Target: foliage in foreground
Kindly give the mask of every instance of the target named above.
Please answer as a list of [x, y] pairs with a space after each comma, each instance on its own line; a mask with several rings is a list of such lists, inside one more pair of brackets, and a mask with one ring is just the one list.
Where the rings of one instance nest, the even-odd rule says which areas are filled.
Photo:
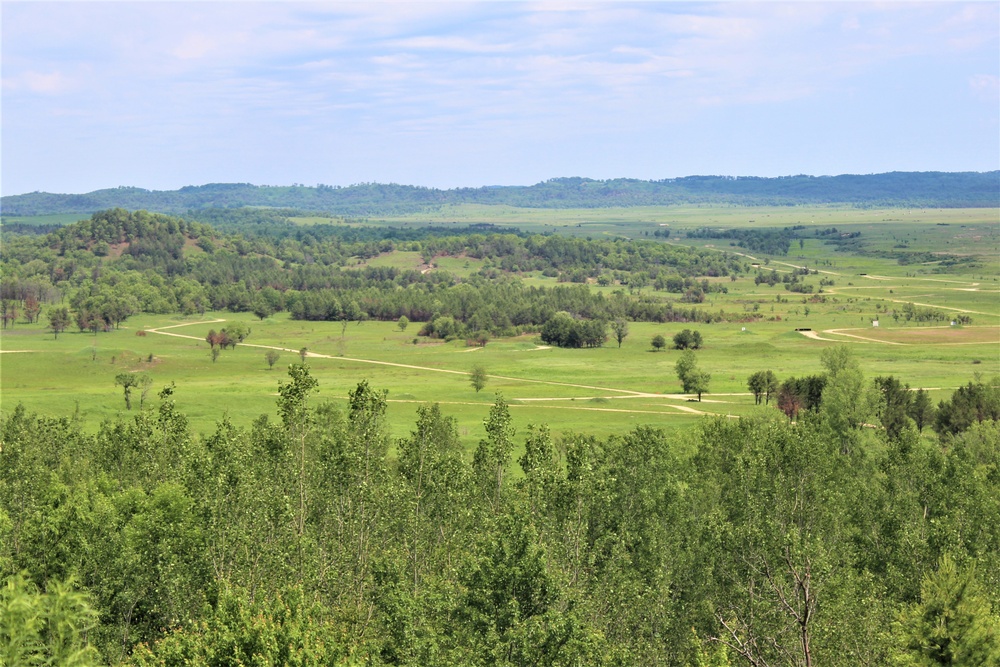
[[644, 426], [605, 440], [576, 435], [554, 443], [546, 427], [530, 426], [518, 436], [506, 402], [499, 396], [486, 422], [486, 435], [470, 461], [461, 447], [455, 423], [437, 405], [421, 406], [412, 434], [392, 444], [385, 427], [386, 394], [361, 383], [350, 395], [346, 412], [310, 401], [316, 382], [305, 365], [294, 364], [278, 392], [279, 423], [262, 416], [247, 430], [223, 421], [211, 435], [195, 436], [164, 390], [157, 405], [87, 436], [73, 420], [36, 418], [19, 408], [0, 423], [0, 574], [7, 582], [0, 601], [0, 649], [8, 664], [253, 665], [632, 665], [775, 665], [996, 664], [1000, 547], [1000, 426], [993, 420], [975, 421], [932, 442], [905, 419], [894, 429], [869, 427], [887, 383], [861, 384], [851, 358], [833, 353], [823, 359], [829, 373], [820, 404], [791, 423], [772, 407], [739, 421], [705, 420], [697, 434], [677, 438]]

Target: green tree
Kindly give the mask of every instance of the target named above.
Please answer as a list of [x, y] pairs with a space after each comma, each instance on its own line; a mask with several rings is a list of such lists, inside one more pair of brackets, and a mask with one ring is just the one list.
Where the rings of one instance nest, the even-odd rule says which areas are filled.
[[271, 302], [262, 294], [258, 293], [254, 298], [252, 303], [251, 310], [261, 321], [274, 314], [275, 309]]
[[919, 432], [922, 432], [924, 427], [933, 423], [935, 414], [934, 407], [929, 394], [925, 389], [919, 388], [914, 395], [908, 411], [909, 416], [914, 422]]
[[397, 322], [397, 326], [401, 333], [405, 331], [409, 324], [409, 319], [404, 315], [399, 318]]
[[65, 307], [55, 307], [49, 313], [49, 327], [53, 332], [56, 339], [58, 338], [58, 334], [65, 330], [69, 326], [71, 321], [68, 309]]
[[709, 393], [709, 383], [712, 376], [707, 372], [695, 369], [687, 374], [683, 379], [685, 393], [693, 393], [697, 394], [699, 403], [702, 398], [702, 393]]
[[651, 345], [655, 351], [661, 351], [666, 345], [666, 340], [662, 335], [658, 334], [653, 337], [651, 341]]
[[115, 376], [115, 385], [123, 387], [124, 398], [127, 410], [131, 410], [132, 404], [131, 399], [132, 389], [142, 386], [145, 380], [148, 376], [145, 374], [139, 374], [128, 372], [121, 372]]
[[683, 383], [684, 377], [697, 367], [697, 357], [693, 351], [687, 350], [682, 353], [675, 364], [675, 371], [677, 376]]
[[265, 358], [267, 365], [268, 363], [269, 370], [273, 368], [274, 364], [277, 362], [280, 357], [279, 351], [271, 349], [264, 353]]
[[220, 331], [226, 338], [226, 344], [234, 349], [237, 344], [244, 342], [245, 339], [249, 337], [251, 330], [249, 326], [242, 322], [235, 322]]
[[462, 457], [463, 451], [455, 418], [442, 415], [439, 404], [418, 407], [416, 428], [409, 437], [398, 443], [398, 467], [409, 491], [408, 498], [411, 511], [408, 522], [403, 529], [412, 589], [415, 595], [422, 587], [425, 577], [434, 572], [435, 560], [447, 562], [452, 550], [464, 536], [461, 532], [461, 520], [468, 510], [464, 501], [468, 476]]
[[470, 381], [472, 386], [478, 394], [486, 386], [488, 377], [484, 367], [478, 364], [473, 366], [472, 370], [470, 373]]
[[748, 377], [747, 384], [748, 389], [753, 393], [755, 400], [755, 404], [759, 405], [763, 400], [765, 404], [769, 404], [770, 396], [778, 391], [778, 382], [774, 373], [770, 370], [754, 372]]
[[524, 454], [518, 461], [524, 475], [522, 486], [527, 492], [532, 521], [537, 524], [545, 524], [548, 514], [547, 510], [549, 502], [557, 495], [557, 487], [560, 476], [559, 465], [555, 453], [548, 426], [529, 425]]
[[949, 400], [940, 402], [935, 419], [934, 428], [940, 434], [954, 435], [968, 428], [973, 424], [989, 420], [1000, 420], [1000, 377], [988, 384], [977, 380], [957, 389]]
[[694, 333], [689, 329], [685, 329], [673, 336], [672, 340], [674, 349], [680, 350], [693, 349], [699, 349], [701, 342], [700, 332], [697, 336], [697, 343], [696, 345], [695, 331]]
[[679, 380], [681, 381], [684, 393], [696, 393], [700, 402], [702, 394], [708, 392], [709, 383], [711, 378], [710, 374], [697, 368], [697, 360], [694, 352], [690, 350], [684, 350], [675, 365], [675, 371]]
[[289, 382], [279, 384], [278, 411], [290, 443], [293, 444], [298, 474], [298, 491], [299, 499], [296, 523], [297, 532], [300, 537], [304, 534], [306, 515], [306, 475], [307, 469], [306, 440], [312, 426], [314, 418], [308, 408], [308, 397], [318, 388], [318, 382], [310, 373], [308, 366], [300, 364], [293, 364], [288, 368]]
[[765, 404], [769, 404], [770, 397], [774, 394], [776, 394], [779, 388], [779, 384], [777, 378], [773, 372], [767, 369], [764, 376], [764, 388]]
[[906, 638], [907, 664], [930, 667], [938, 665], [969, 667], [994, 667], [1000, 663], [1000, 619], [992, 613], [988, 599], [982, 591], [974, 565], [970, 565], [963, 573], [948, 553], [939, 560], [937, 571], [926, 574], [921, 585], [921, 599], [904, 613], [902, 620], [902, 630]]
[[835, 440], [839, 441], [842, 453], [850, 453], [856, 446], [861, 436], [861, 429], [875, 419], [875, 408], [878, 403], [878, 399], [874, 385], [867, 383], [859, 363], [850, 348], [844, 345], [824, 349], [821, 354], [821, 362], [827, 370], [825, 385], [822, 390], [821, 415]]
[[603, 639], [580, 618], [569, 601], [560, 605], [558, 585], [546, 568], [547, 555], [533, 526], [523, 516], [506, 514], [498, 518], [498, 527], [486, 538], [482, 556], [476, 565], [467, 569], [461, 576], [464, 594], [455, 616], [470, 631], [465, 641], [471, 650], [470, 658], [459, 662], [474, 664], [507, 665], [600, 665], [606, 663], [607, 647]]
[[480, 489], [496, 513], [500, 511], [505, 487], [504, 483], [506, 473], [514, 448], [514, 428], [509, 408], [502, 395], [498, 391], [495, 401], [484, 424], [488, 436], [481, 440], [474, 454], [473, 466]]
[[628, 322], [623, 319], [619, 318], [612, 321], [611, 326], [612, 331], [619, 348], [620, 348], [625, 338], [628, 336], [629, 332]]
[[875, 384], [879, 392], [879, 401], [877, 405], [877, 413], [888, 438], [897, 438], [910, 422], [908, 415], [913, 396], [908, 387], [892, 376], [875, 378]]
[[[837, 465], [834, 448], [808, 426], [793, 426], [771, 414], [755, 414], [738, 420], [714, 419], [703, 423], [701, 446], [695, 460], [691, 494], [695, 499], [703, 530], [693, 558], [699, 572], [710, 573], [697, 597], [708, 599], [717, 624], [715, 639], [748, 664], [820, 665], [841, 658], [842, 648], [821, 643], [845, 608], [832, 596], [836, 586], [851, 581], [834, 566], [846, 537], [842, 519], [845, 501], [842, 465]], [[851, 627], [851, 640], [863, 630]], [[692, 535], [701, 532], [692, 526]]]
[[20, 575], [8, 578], [0, 592], [0, 665], [24, 667], [52, 665], [63, 667], [95, 667], [99, 664], [97, 651], [88, 643], [87, 634], [98, 624], [98, 614], [92, 607], [86, 594], [75, 589], [74, 582], [50, 581], [47, 592], [40, 592], [35, 585]]
[[190, 665], [218, 667], [234, 665], [294, 665], [305, 667], [348, 664], [350, 651], [345, 641], [346, 629], [329, 615], [329, 609], [304, 592], [301, 587], [289, 587], [273, 595], [252, 594], [245, 591], [225, 589], [220, 593], [218, 603], [198, 622], [179, 627], [166, 633], [154, 643], [138, 645], [127, 664], [136, 667], [184, 667]]

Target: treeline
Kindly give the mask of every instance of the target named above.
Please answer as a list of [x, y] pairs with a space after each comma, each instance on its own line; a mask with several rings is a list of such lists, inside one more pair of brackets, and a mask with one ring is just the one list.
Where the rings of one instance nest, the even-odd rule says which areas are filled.
[[259, 186], [245, 183], [187, 186], [175, 191], [153, 191], [132, 187], [121, 187], [80, 194], [34, 193], [2, 197], [4, 215], [23, 216], [63, 213], [89, 213], [110, 208], [142, 209], [175, 214], [206, 208], [270, 207], [299, 209], [346, 216], [399, 215], [465, 203], [503, 205], [537, 208], [584, 208], [692, 204], [726, 204], [746, 206], [844, 203], [863, 206], [955, 207], [995, 207], [1000, 205], [1000, 171], [984, 172], [897, 172], [865, 175], [760, 177], [696, 176], [650, 181], [631, 179], [596, 180], [585, 178], [556, 178], [530, 186], [481, 187], [446, 190], [394, 184], [364, 183], [345, 187], [321, 185]]
[[[274, 240], [314, 238], [318, 241], [336, 239], [346, 243], [353, 243], [390, 240], [397, 241], [418, 241], [427, 238], [445, 236], [460, 236], [474, 234], [502, 234], [525, 235], [521, 230], [487, 223], [436, 225], [370, 225], [367, 217], [333, 216], [321, 212], [297, 209], [240, 207], [195, 209], [188, 211], [181, 216], [185, 219], [210, 225], [214, 230], [230, 234], [239, 234], [247, 238], [267, 237]], [[303, 225], [295, 219], [310, 218], [313, 224]]]
[[[386, 427], [387, 393], [360, 383], [343, 410], [310, 398], [317, 385], [307, 366], [293, 365], [278, 389], [277, 422], [263, 415], [245, 430], [223, 420], [211, 434], [193, 434], [172, 399], [185, 388], [168, 386], [135, 417], [105, 424], [91, 436], [75, 420], [39, 418], [17, 407], [0, 421], [0, 593], [0, 653], [13, 663], [167, 665], [293, 664], [298, 665], [839, 665], [938, 664], [994, 665], [1000, 652], [997, 611], [1000, 600], [1000, 426], [993, 411], [929, 440], [905, 416], [898, 429], [871, 428], [891, 405], [884, 383], [868, 382], [848, 353], [828, 354], [820, 404], [791, 422], [772, 407], [738, 420], [705, 419], [692, 437], [641, 427], [604, 439], [572, 434], [555, 441], [546, 427], [517, 424], [500, 395], [484, 421], [486, 435], [470, 458], [461, 447], [455, 421], [436, 404], [420, 407], [411, 434], [393, 442]], [[974, 403], [972, 393], [996, 406], [998, 389], [975, 382], [940, 407]]]
[[[402, 239], [353, 228], [301, 228], [281, 237], [226, 235], [203, 223], [146, 212], [112, 209], [43, 237], [8, 236], [1, 250], [3, 273], [0, 283], [4, 314], [28, 312], [26, 298], [42, 304], [68, 300], [80, 330], [116, 327], [134, 313], [201, 313], [211, 309], [253, 313], [262, 318], [287, 310], [294, 319], [333, 321], [397, 320], [401, 317], [423, 322], [451, 317], [453, 327], [443, 320], [429, 332], [448, 331], [448, 336], [486, 332], [500, 336], [541, 328], [555, 312], [565, 311], [578, 319], [625, 319], [662, 322], [708, 321], [747, 317], [680, 305], [641, 291], [648, 286], [678, 294], [680, 302], [701, 303], [709, 293], [728, 289], [707, 277], [735, 276], [749, 267], [735, 255], [665, 245], [649, 241], [589, 240], [552, 236], [528, 236], [483, 229], [465, 235], [429, 230], [405, 232]], [[354, 266], [360, 261], [396, 250], [419, 252], [430, 266], [441, 256], [460, 256], [482, 261], [483, 269], [465, 280], [447, 272]], [[583, 284], [534, 289], [523, 284], [516, 274], [539, 269], [565, 283], [596, 281], [607, 285], [620, 283], [624, 289], [610, 296], [592, 292]]]
[[704, 228], [688, 231], [686, 237], [691, 238], [732, 239], [737, 241], [738, 246], [754, 252], [776, 255], [787, 255], [792, 241], [796, 236], [796, 231], [803, 229], [800, 225], [794, 228], [740, 229], [722, 229]]
[[861, 236], [861, 232], [839, 232], [836, 227], [812, 230], [811, 234], [803, 224], [790, 227], [778, 228], [760, 228], [756, 229], [744, 228], [733, 229], [704, 227], [686, 232], [687, 238], [731, 239], [736, 241], [735, 245], [759, 253], [774, 255], [787, 255], [793, 241], [798, 240], [801, 248], [805, 238], [822, 238], [826, 244], [838, 245], [838, 250], [844, 250], [848, 245], [853, 250], [860, 250], [860, 243], [854, 240]]

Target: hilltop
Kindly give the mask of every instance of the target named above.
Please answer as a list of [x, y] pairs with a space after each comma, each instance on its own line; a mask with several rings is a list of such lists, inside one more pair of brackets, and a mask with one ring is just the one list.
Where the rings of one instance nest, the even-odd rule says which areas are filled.
[[586, 178], [557, 178], [529, 186], [497, 186], [443, 190], [409, 185], [368, 183], [345, 186], [275, 186], [244, 183], [219, 183], [185, 187], [171, 191], [156, 191], [133, 187], [119, 187], [82, 194], [59, 194], [39, 192], [1, 197], [0, 206], [5, 216], [27, 216], [61, 214], [89, 214], [112, 207], [175, 214], [210, 208], [267, 207], [293, 208], [354, 216], [405, 214], [436, 209], [446, 205], [475, 203], [536, 208], [599, 208], [662, 205], [701, 204], [753, 206], [845, 204], [862, 207], [886, 206], [947, 208], [1000, 206], [1000, 171], [984, 172], [898, 172], [865, 175], [760, 177], [692, 176], [652, 181], [632, 179], [597, 180]]

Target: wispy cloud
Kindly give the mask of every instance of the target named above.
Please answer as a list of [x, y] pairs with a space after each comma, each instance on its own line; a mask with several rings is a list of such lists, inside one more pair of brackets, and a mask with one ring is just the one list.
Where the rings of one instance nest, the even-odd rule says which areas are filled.
[[[31, 157], [40, 153], [72, 159], [107, 152], [107, 176], [88, 169], [87, 178], [125, 184], [135, 171], [111, 172], [125, 154], [144, 154], [159, 164], [177, 162], [171, 146], [204, 147], [184, 182], [239, 179], [272, 182], [347, 182], [388, 179], [438, 185], [522, 182], [569, 173], [658, 177], [693, 171], [760, 173], [831, 172], [867, 160], [859, 169], [932, 167], [939, 141], [980, 148], [965, 152], [975, 167], [995, 165], [1000, 154], [995, 137], [947, 135], [921, 137], [927, 148], [918, 165], [911, 154], [894, 158], [852, 151], [821, 133], [852, 136], [869, 131], [846, 126], [861, 119], [900, 145], [903, 133], [933, 114], [952, 114], [951, 127], [995, 127], [999, 7], [994, 3], [566, 2], [180, 3], [3, 3], [3, 190], [31, 189], [73, 179]], [[927, 108], [903, 108], [891, 99], [928, 98]], [[672, 147], [669, 161], [650, 150], [657, 144]], [[313, 161], [313, 153], [335, 152], [337, 160]], [[766, 162], [754, 147], [771, 142]], [[159, 187], [179, 183], [135, 183]]]
[[980, 97], [989, 101], [996, 102], [1000, 97], [1000, 77], [992, 74], [977, 74], [970, 77], [969, 82], [970, 87], [975, 94]]
[[70, 92], [78, 87], [80, 78], [68, 75], [58, 70], [46, 72], [28, 70], [22, 72], [18, 75], [4, 80], [4, 87], [10, 92], [18, 92], [25, 91], [46, 96], [57, 95]]

